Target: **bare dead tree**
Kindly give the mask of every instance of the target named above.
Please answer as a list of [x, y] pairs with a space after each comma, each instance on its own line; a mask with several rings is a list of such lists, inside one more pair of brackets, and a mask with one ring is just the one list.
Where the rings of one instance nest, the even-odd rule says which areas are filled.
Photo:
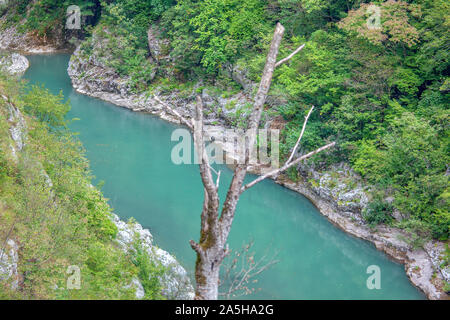
[[235, 167], [232, 180], [227, 193], [220, 216], [219, 212], [219, 200], [218, 191], [220, 172], [218, 172], [216, 181], [214, 181], [210, 166], [203, 139], [203, 103], [201, 97], [197, 96], [196, 113], [194, 121], [190, 121], [184, 118], [177, 112], [157, 97], [154, 97], [166, 107], [168, 111], [178, 118], [194, 132], [194, 143], [198, 154], [201, 179], [204, 187], [204, 199], [201, 217], [201, 224], [200, 239], [198, 243], [191, 239], [190, 243], [197, 256], [195, 271], [196, 287], [196, 300], [214, 300], [218, 299], [219, 271], [223, 260], [229, 253], [227, 241], [234, 217], [237, 204], [242, 193], [246, 190], [267, 178], [273, 177], [304, 160], [336, 144], [333, 142], [298, 158], [294, 159], [309, 117], [313, 109], [312, 107], [305, 120], [302, 131], [296, 144], [288, 160], [281, 168], [276, 169], [261, 176], [244, 186], [244, 182], [249, 166], [249, 157], [255, 145], [257, 132], [260, 122], [263, 109], [270, 87], [275, 68], [289, 60], [305, 46], [303, 45], [298, 48], [291, 54], [278, 62], [276, 61], [284, 31], [284, 27], [278, 22], [274, 33], [257, 93], [254, 98], [253, 109], [249, 119], [245, 144], [244, 161], [240, 161]]
[[269, 247], [262, 256], [258, 258], [255, 258], [255, 254], [252, 250], [254, 244], [253, 240], [246, 244], [233, 254], [231, 254], [224, 260], [223, 267], [223, 273], [220, 280], [219, 288], [223, 287], [225, 288], [223, 292], [219, 292], [219, 296], [223, 296], [227, 299], [234, 298], [251, 294], [259, 290], [254, 287], [257, 281], [256, 277], [280, 261], [276, 259], [278, 253], [272, 253]]

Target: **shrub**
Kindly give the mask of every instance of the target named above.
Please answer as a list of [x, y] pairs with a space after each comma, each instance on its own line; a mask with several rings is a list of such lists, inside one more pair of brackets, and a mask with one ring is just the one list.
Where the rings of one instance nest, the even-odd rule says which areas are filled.
[[393, 210], [393, 206], [380, 198], [376, 198], [370, 202], [367, 207], [362, 214], [364, 219], [372, 226], [382, 223], [389, 223], [393, 220], [392, 215]]

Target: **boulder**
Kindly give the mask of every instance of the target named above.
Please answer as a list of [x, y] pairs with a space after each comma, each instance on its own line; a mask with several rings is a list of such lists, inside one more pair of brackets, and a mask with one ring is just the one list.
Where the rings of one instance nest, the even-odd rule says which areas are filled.
[[21, 55], [16, 53], [11, 53], [13, 54], [7, 54], [3, 56], [0, 56], [0, 69], [5, 72], [11, 75], [18, 76], [19, 76], [23, 75], [28, 68], [29, 66], [29, 62], [27, 58]]
[[[125, 251], [134, 250], [134, 244], [137, 239], [147, 252], [151, 260], [162, 265], [166, 270], [164, 274], [159, 280], [163, 288], [163, 294], [167, 299], [186, 300], [192, 300], [194, 296], [194, 290], [192, 286], [188, 275], [186, 271], [172, 255], [165, 251], [153, 245], [153, 238], [149, 230], [145, 229], [137, 222], [131, 222], [127, 223], [121, 220], [117, 215], [113, 214], [113, 221], [118, 229], [116, 240], [120, 247]], [[136, 277], [130, 285], [136, 288], [136, 298], [141, 299], [145, 294], [142, 285]]]
[[18, 259], [19, 261], [18, 252], [18, 246], [13, 239], [8, 239], [4, 248], [0, 250], [0, 280], [8, 285], [10, 289], [17, 290], [19, 282], [18, 269]]

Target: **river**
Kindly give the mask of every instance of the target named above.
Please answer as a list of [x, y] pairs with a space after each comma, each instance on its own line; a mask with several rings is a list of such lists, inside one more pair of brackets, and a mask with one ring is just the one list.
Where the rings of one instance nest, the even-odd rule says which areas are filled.
[[[177, 126], [150, 115], [130, 111], [99, 100], [76, 93], [67, 74], [69, 55], [65, 54], [28, 56], [31, 65], [24, 77], [32, 83], [42, 83], [54, 93], [62, 91], [66, 99], [70, 99], [72, 108], [67, 117], [79, 119], [70, 123], [70, 129], [78, 133], [85, 147], [94, 177], [93, 185], [104, 180], [103, 192], [116, 213], [123, 219], [133, 217], [153, 234], [155, 244], [175, 255], [193, 279], [195, 256], [188, 242], [191, 238], [198, 241], [203, 192], [197, 165], [176, 165], [171, 162], [171, 151], [176, 142], [171, 142], [171, 135]], [[424, 299], [424, 295], [409, 282], [402, 265], [395, 263], [369, 243], [351, 236], [337, 228], [321, 215], [311, 202], [301, 195], [267, 180], [244, 193], [239, 202], [229, 241], [231, 248], [237, 250], [250, 241], [254, 241], [255, 258], [277, 253], [278, 263], [257, 277], [256, 292], [244, 298], [261, 299]], [[369, 276], [366, 272], [369, 265], [379, 266], [381, 273], [381, 289], [368, 289], [366, 281]], [[222, 200], [231, 178], [231, 171], [224, 167], [222, 171], [220, 192]]]

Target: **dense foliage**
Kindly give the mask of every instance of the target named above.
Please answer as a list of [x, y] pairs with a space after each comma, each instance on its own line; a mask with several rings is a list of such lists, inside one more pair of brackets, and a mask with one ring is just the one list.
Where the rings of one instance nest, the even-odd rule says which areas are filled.
[[[140, 249], [125, 254], [114, 242], [117, 229], [111, 218], [111, 209], [98, 189], [90, 185], [92, 179], [82, 146], [75, 136], [67, 130], [65, 116], [69, 109], [69, 102], [64, 102], [61, 95], [55, 96], [49, 93], [47, 89], [37, 86], [27, 89], [23, 85], [0, 74], [0, 250], [4, 250], [7, 239], [13, 239], [19, 246], [19, 274], [24, 275], [19, 281], [20, 290], [10, 290], [4, 279], [0, 279], [0, 297], [26, 299], [131, 299], [135, 297], [134, 289], [129, 286], [134, 276], [140, 278], [144, 285], [146, 297], [150, 299], [161, 298], [161, 289], [158, 278], [164, 270], [158, 265], [154, 265], [146, 252]], [[12, 105], [20, 109], [27, 126], [21, 129], [26, 143], [22, 151], [13, 153], [10, 146], [14, 144], [10, 138], [10, 117]], [[77, 266], [81, 272], [81, 286], [79, 290], [67, 290], [68, 266]]]
[[32, 32], [45, 40], [50, 37], [54, 36], [55, 33], [60, 34], [65, 24], [67, 8], [71, 5], [77, 5], [80, 9], [84, 22], [89, 23], [95, 22], [100, 6], [100, 1], [98, 0], [45, 0], [34, 1], [30, 0], [18, 0], [16, 1], [7, 1], [5, 7], [0, 9], [0, 13], [4, 12], [8, 13], [6, 21], [5, 27], [15, 24], [19, 24], [19, 31], [26, 32]]
[[[317, 162], [324, 165], [334, 162], [347, 162], [371, 185], [373, 202], [365, 215], [369, 222], [395, 223], [391, 216], [392, 210], [398, 210], [407, 218], [400, 226], [418, 231], [425, 236], [448, 240], [450, 224], [448, 178], [449, 148], [448, 113], [449, 91], [448, 65], [450, 44], [449, 33], [450, 4], [444, 0], [377, 1], [273, 0], [177, 0], [125, 0], [121, 1], [101, 1], [102, 16], [94, 34], [110, 39], [108, 51], [113, 56], [107, 62], [121, 74], [131, 76], [134, 88], [143, 91], [166, 76], [172, 84], [206, 79], [217, 85], [224, 76], [221, 72], [226, 65], [237, 65], [246, 70], [253, 81], [257, 81], [261, 72], [274, 24], [279, 21], [285, 26], [286, 31], [280, 56], [284, 56], [303, 42], [307, 46], [288, 64], [284, 65], [276, 71], [271, 93], [279, 103], [270, 106], [273, 113], [282, 116], [287, 123], [283, 133], [284, 144], [282, 148], [286, 153], [294, 144], [307, 109], [313, 104], [318, 110], [312, 115], [301, 151], [307, 151], [329, 140], [337, 140], [338, 146], [330, 156], [316, 158]], [[150, 59], [146, 31], [151, 26], [157, 26], [161, 36], [169, 41], [162, 51], [170, 58], [156, 63]], [[39, 2], [40, 11], [46, 8], [49, 22], [53, 16], [47, 9], [64, 7], [49, 0]], [[24, 12], [24, 0], [15, 5], [17, 12]], [[392, 204], [387, 204], [384, 199], [394, 197]], [[89, 41], [84, 45], [89, 54]], [[35, 27], [31, 18], [29, 28]]]

